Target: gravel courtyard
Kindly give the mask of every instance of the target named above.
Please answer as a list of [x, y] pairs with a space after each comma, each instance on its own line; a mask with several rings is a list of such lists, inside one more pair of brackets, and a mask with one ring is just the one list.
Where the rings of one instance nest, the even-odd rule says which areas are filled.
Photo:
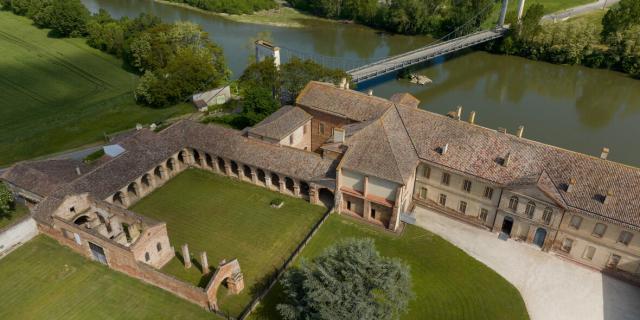
[[498, 239], [497, 234], [478, 229], [417, 206], [415, 211], [417, 225], [439, 235], [454, 244], [473, 257], [486, 264], [508, 280], [520, 291], [532, 320], [546, 320], [550, 319], [563, 320], [640, 320], [640, 288], [630, 285], [589, 269], [577, 265], [550, 254], [542, 252], [536, 247], [516, 242], [512, 240], [504, 241]]

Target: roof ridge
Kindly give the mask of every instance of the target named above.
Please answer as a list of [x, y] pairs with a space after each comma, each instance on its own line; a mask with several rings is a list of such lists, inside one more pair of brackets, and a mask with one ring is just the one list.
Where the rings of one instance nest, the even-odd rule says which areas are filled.
[[386, 115], [386, 113], [392, 108], [390, 108], [377, 120], [379, 121], [382, 128], [384, 134], [384, 138], [392, 152], [393, 158], [395, 164], [394, 168], [396, 169], [397, 173], [400, 177], [404, 184], [404, 178], [402, 174], [400, 169], [400, 165], [396, 156], [396, 153], [391, 143], [388, 138], [388, 135], [386, 127], [382, 118]]

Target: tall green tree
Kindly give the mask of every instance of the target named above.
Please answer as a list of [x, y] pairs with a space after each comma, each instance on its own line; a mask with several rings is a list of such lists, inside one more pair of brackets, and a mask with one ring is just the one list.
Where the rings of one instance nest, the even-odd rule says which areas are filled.
[[603, 27], [602, 34], [603, 39], [606, 41], [610, 35], [614, 34], [614, 33], [623, 31], [635, 25], [640, 25], [640, 1], [636, 0], [622, 0], [607, 12], [603, 18], [602, 23]]
[[280, 66], [280, 76], [281, 82], [280, 86], [281, 98], [285, 103], [291, 103], [309, 81], [313, 80], [334, 83], [339, 83], [342, 78], [350, 79], [350, 76], [342, 70], [336, 69], [329, 69], [311, 60], [303, 60], [294, 58]]
[[247, 90], [253, 87], [259, 87], [267, 89], [272, 92], [274, 97], [277, 97], [280, 85], [280, 76], [278, 68], [275, 66], [273, 58], [267, 58], [262, 61], [250, 64], [243, 72], [243, 73], [239, 79], [240, 89]]
[[243, 109], [241, 115], [247, 120], [246, 125], [253, 125], [261, 121], [279, 108], [279, 103], [273, 96], [271, 90], [263, 87], [255, 86], [257, 87], [251, 87], [245, 90], [244, 97], [242, 105]]
[[283, 318], [289, 320], [305, 319], [312, 320], [320, 319], [333, 320], [345, 319], [376, 320], [397, 319], [405, 311], [413, 294], [411, 290], [411, 279], [409, 267], [400, 260], [382, 257], [376, 249], [372, 239], [347, 239], [328, 249], [310, 262], [303, 260], [300, 267], [288, 270], [281, 281], [286, 295], [286, 302], [276, 307]]
[[11, 192], [4, 183], [0, 182], [0, 214], [8, 213], [12, 208], [14, 200], [13, 196]]
[[41, 25], [52, 29], [52, 33], [57, 36], [64, 37], [78, 37], [84, 35], [86, 31], [86, 26], [90, 16], [89, 12], [83, 4], [78, 0], [52, 0], [50, 5], [43, 9], [43, 10], [40, 14]]

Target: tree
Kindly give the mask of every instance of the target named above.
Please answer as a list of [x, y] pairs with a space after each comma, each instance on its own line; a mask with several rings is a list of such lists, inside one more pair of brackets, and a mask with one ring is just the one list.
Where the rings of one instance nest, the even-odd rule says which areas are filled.
[[0, 214], [8, 213], [12, 208], [14, 203], [14, 200], [13, 195], [9, 189], [8, 189], [4, 183], [0, 182]]
[[383, 257], [376, 250], [372, 239], [347, 239], [330, 248], [310, 262], [303, 260], [300, 267], [287, 270], [281, 281], [286, 295], [286, 302], [276, 307], [283, 318], [288, 320], [301, 319], [329, 319], [333, 320], [346, 319], [372, 320], [377, 319], [397, 319], [406, 309], [409, 301], [413, 296], [411, 289], [411, 279], [409, 267], [399, 260]]
[[297, 58], [293, 58], [288, 62], [281, 65], [280, 70], [281, 87], [280, 90], [282, 95], [281, 99], [288, 103], [293, 101], [308, 82], [312, 80], [337, 83], [343, 78], [350, 79], [350, 76], [344, 71], [337, 69], [329, 69], [311, 60], [301, 60]]
[[279, 108], [279, 104], [273, 96], [270, 89], [258, 86], [252, 87], [245, 90], [245, 95], [243, 101], [243, 109], [241, 115], [247, 119], [247, 125], [253, 125], [261, 121]]
[[640, 1], [636, 0], [621, 0], [620, 2], [606, 13], [602, 20], [603, 29], [602, 32], [602, 38], [606, 41], [610, 35], [614, 34], [614, 33], [623, 31], [628, 28], [640, 24]]
[[76, 37], [84, 35], [86, 31], [86, 26], [90, 16], [89, 12], [83, 4], [78, 0], [52, 0], [50, 5], [43, 9], [39, 14], [40, 26], [51, 28], [54, 35], [62, 37]]
[[526, 11], [518, 27], [518, 34], [520, 38], [527, 39], [531, 39], [538, 34], [541, 30], [540, 21], [544, 14], [544, 5], [536, 3], [530, 6]]
[[260, 62], [250, 64], [244, 71], [239, 80], [240, 87], [243, 89], [248, 89], [254, 87], [259, 87], [269, 89], [276, 98], [280, 85], [279, 72], [274, 63], [274, 59], [269, 57]]

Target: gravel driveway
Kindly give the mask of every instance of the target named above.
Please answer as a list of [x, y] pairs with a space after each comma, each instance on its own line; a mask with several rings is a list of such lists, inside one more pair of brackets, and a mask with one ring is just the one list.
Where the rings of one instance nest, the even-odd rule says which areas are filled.
[[498, 239], [497, 234], [475, 228], [424, 208], [416, 207], [415, 214], [418, 226], [441, 236], [496, 271], [510, 282], [520, 291], [532, 320], [636, 320], [640, 319], [640, 288], [636, 287], [567, 261], [551, 254], [542, 252], [536, 247], [511, 240], [503, 241]]

